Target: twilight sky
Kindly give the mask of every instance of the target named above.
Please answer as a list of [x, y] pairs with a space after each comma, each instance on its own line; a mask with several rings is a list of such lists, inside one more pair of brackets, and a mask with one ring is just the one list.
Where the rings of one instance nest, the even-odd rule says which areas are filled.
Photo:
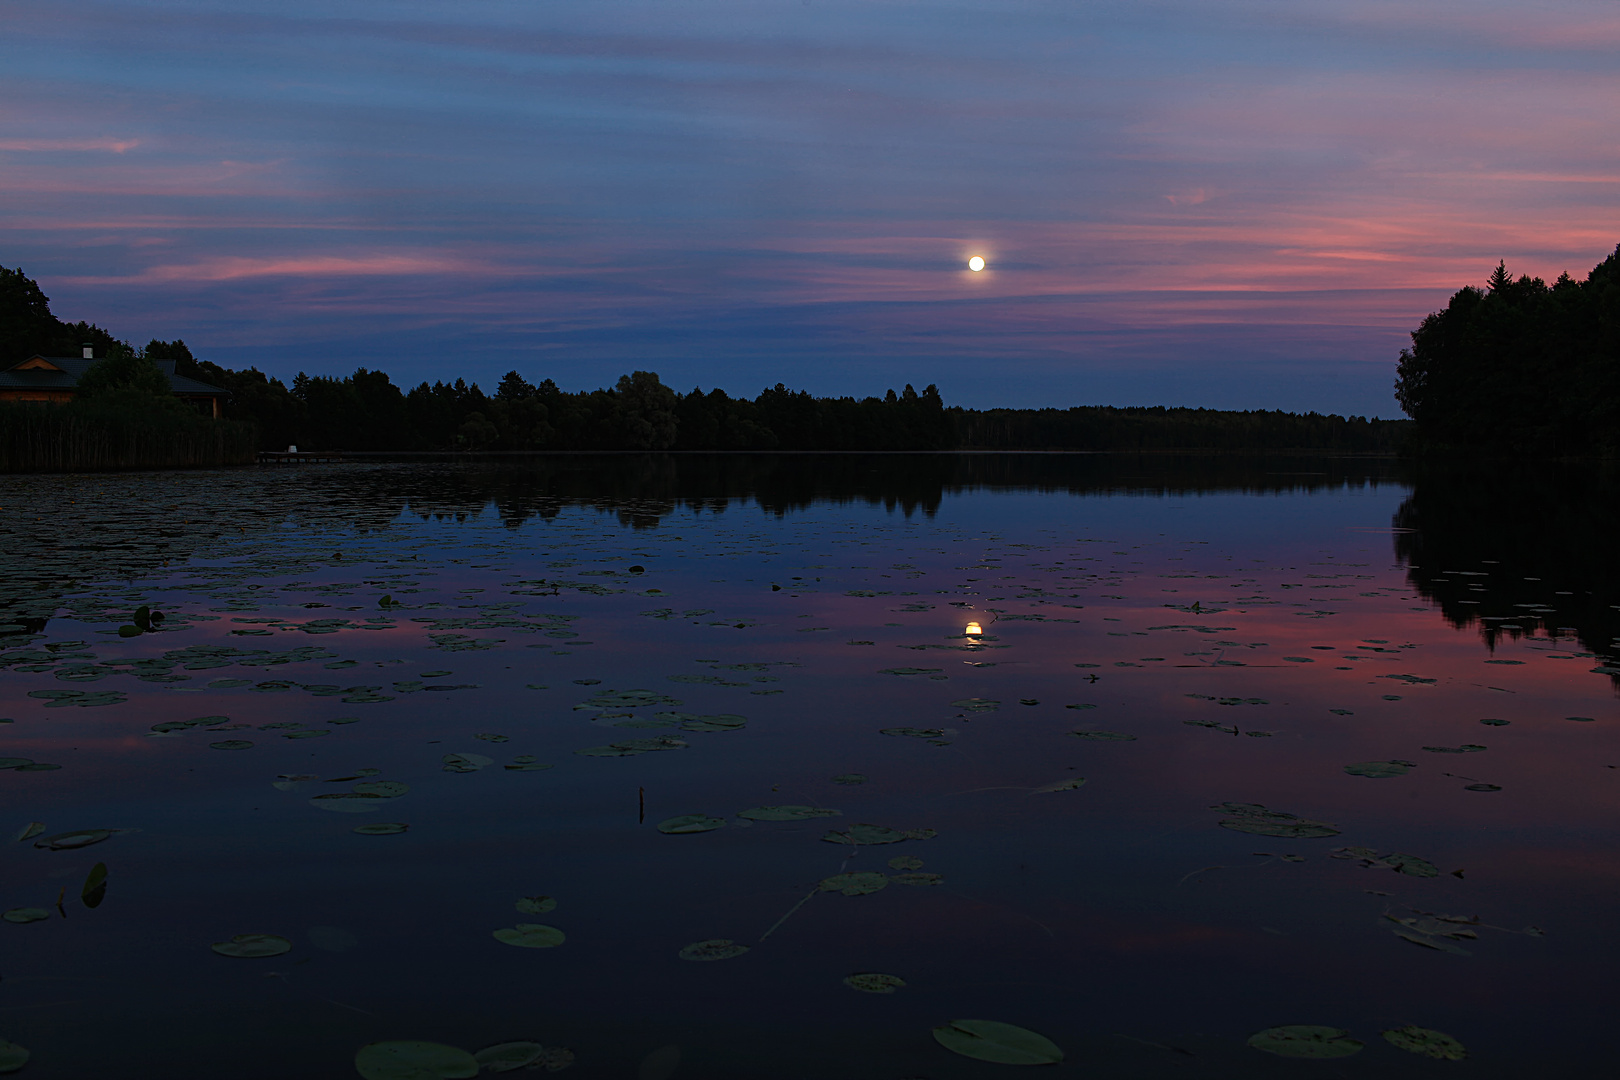
[[284, 376], [383, 367], [401, 384], [456, 375], [490, 386], [508, 368], [582, 390], [642, 367], [682, 390], [697, 384], [749, 395], [779, 381], [820, 394], [861, 394], [935, 381], [949, 403], [970, 405], [1177, 404], [1399, 415], [1389, 390], [1404, 334], [1459, 285], [1481, 282], [1500, 257], [1514, 273], [1583, 275], [1620, 243], [1620, 5], [1611, 0], [1283, 0], [980, 0], [207, 0], [0, 0], [0, 261], [38, 279], [62, 318], [91, 320], [134, 342], [182, 336], [201, 357]]

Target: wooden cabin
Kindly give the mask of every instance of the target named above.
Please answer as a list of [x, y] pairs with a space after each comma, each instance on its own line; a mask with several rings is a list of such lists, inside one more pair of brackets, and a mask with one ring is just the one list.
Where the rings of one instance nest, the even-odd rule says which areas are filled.
[[[79, 378], [97, 361], [90, 346], [85, 346], [82, 357], [47, 357], [36, 355], [0, 372], [0, 401], [68, 402], [75, 396]], [[223, 401], [230, 396], [227, 390], [176, 374], [176, 360], [152, 360], [168, 379], [171, 391], [179, 398], [193, 404], [206, 414], [219, 419]]]

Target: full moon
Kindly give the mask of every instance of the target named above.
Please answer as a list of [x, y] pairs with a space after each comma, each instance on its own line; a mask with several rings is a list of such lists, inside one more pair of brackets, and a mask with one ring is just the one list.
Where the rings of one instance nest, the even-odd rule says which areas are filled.
[[974, 256], [968, 260], [968, 266], [971, 271], [978, 272], [983, 270], [985, 266], [985, 261], [982, 257]]

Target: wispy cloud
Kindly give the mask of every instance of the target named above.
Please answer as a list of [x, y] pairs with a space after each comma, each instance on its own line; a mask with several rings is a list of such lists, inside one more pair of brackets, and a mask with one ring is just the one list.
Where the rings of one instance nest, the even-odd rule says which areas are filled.
[[140, 139], [43, 139], [12, 138], [0, 140], [0, 152], [54, 152], [71, 151], [86, 152], [97, 151], [121, 154], [140, 145]]

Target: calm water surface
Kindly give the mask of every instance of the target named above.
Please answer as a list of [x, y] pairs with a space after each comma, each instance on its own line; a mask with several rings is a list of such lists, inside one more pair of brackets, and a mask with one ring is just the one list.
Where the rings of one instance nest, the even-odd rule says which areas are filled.
[[[599, 1078], [986, 1078], [1013, 1070], [946, 1050], [931, 1031], [961, 1018], [1001, 1021], [1040, 1033], [1065, 1052], [1064, 1070], [1104, 1077], [1610, 1076], [1620, 795], [1620, 588], [1612, 560], [1616, 494], [1587, 475], [1400, 474], [1383, 461], [1035, 456], [559, 457], [499, 465], [353, 464], [283, 471], [0, 478], [0, 527], [8, 554], [0, 592], [0, 702], [6, 842], [0, 850], [0, 1037], [32, 1052], [25, 1075], [43, 1077], [353, 1077], [358, 1048], [380, 1040], [427, 1040], [469, 1050], [526, 1040], [548, 1048], [533, 1066]], [[1366, 1045], [1331, 1061], [1297, 1061], [1248, 1046], [1250, 1035], [1280, 1025], [1327, 1025]], [[1381, 1037], [1408, 1024], [1445, 1033], [1467, 1047], [1466, 1061], [1430, 1060]], [[227, 956], [237, 935], [272, 935], [270, 957]], [[865, 972], [904, 980], [892, 993], [862, 992], [843, 980]], [[83, 890], [98, 863], [106, 868], [105, 898]]]

